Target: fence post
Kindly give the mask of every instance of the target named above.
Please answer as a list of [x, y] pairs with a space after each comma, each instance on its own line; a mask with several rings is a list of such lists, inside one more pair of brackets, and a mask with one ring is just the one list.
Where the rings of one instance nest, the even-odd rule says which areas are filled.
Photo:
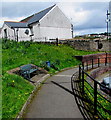
[[97, 114], [97, 83], [98, 82], [94, 81], [94, 116], [98, 115]]
[[100, 58], [98, 58], [98, 68], [100, 65]]
[[81, 81], [81, 66], [79, 64], [79, 81]]
[[92, 60], [92, 70], [93, 68], [93, 58]]
[[84, 71], [83, 70], [85, 69], [82, 69], [82, 82], [81, 80], [82, 84], [82, 92], [84, 95]]
[[84, 62], [82, 62], [82, 65], [84, 71]]
[[58, 38], [56, 38], [56, 44], [58, 47], [59, 42]]
[[88, 70], [88, 59], [87, 61], [87, 72]]
[[105, 64], [106, 67], [107, 64], [107, 54], [106, 52]]
[[80, 88], [81, 93], [82, 91], [82, 85], [81, 72], [81, 65], [79, 65], [79, 76]]

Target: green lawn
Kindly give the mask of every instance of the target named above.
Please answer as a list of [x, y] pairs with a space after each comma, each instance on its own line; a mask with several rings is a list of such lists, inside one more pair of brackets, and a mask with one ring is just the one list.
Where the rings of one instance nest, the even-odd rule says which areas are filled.
[[[61, 45], [57, 46], [52, 44], [45, 44], [29, 42], [18, 42], [6, 40], [2, 40], [2, 84], [2, 117], [5, 118], [15, 118], [25, 102], [29, 96], [31, 92], [34, 88], [28, 81], [17, 75], [9, 75], [6, 71], [20, 66], [26, 64], [34, 64], [45, 69], [49, 71], [49, 73], [54, 73], [64, 68], [75, 66], [79, 64], [80, 62], [75, 59], [74, 56], [77, 55], [83, 55], [97, 53], [95, 52], [91, 52], [75, 50], [69, 46], [67, 45]], [[46, 61], [50, 61], [53, 66], [50, 68], [47, 67], [45, 63]]]

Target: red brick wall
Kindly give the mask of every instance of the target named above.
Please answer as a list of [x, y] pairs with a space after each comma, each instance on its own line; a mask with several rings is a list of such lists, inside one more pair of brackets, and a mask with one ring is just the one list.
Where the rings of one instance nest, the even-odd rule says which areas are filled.
[[107, 62], [110, 63], [111, 63], [111, 53], [99, 53], [97, 54], [85, 55], [80, 58], [82, 58], [81, 61], [82, 62], [86, 63], [87, 61], [89, 65], [91, 63], [93, 62], [91, 61], [93, 58], [94, 64], [98, 63], [98, 57], [100, 61], [100, 63], [105, 63], [106, 58], [107, 56]]

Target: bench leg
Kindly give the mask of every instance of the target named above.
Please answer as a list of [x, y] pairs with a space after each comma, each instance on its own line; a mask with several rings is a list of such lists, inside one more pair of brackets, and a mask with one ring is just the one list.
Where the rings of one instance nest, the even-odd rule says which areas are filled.
[[30, 80], [30, 73], [28, 73], [28, 80]]

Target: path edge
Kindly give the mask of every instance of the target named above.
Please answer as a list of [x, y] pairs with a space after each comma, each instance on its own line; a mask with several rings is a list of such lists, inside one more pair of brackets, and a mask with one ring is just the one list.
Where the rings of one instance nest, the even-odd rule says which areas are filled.
[[47, 74], [40, 79], [39, 80], [36, 85], [34, 89], [31, 93], [30, 95], [24, 104], [21, 110], [18, 114], [15, 120], [19, 120], [17, 119], [22, 118], [23, 115], [25, 110], [26, 110], [26, 109], [28, 105], [28, 103], [29, 105], [33, 97], [37, 91], [41, 86], [41, 82], [42, 83], [51, 76], [49, 75], [51, 74]]

